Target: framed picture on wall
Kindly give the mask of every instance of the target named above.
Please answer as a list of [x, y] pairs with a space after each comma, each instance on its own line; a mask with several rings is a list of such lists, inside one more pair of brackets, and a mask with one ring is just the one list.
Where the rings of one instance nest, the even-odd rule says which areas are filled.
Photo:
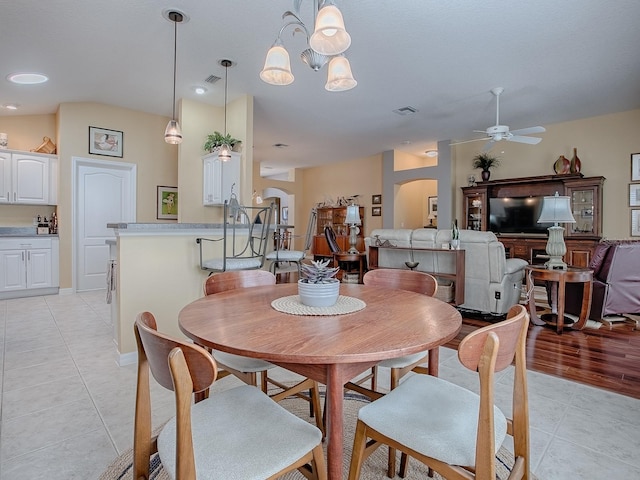
[[632, 209], [631, 212], [631, 236], [640, 236], [640, 209]]
[[382, 203], [381, 194], [375, 194], [377, 195], [372, 195], [372, 204], [374, 205], [378, 205]]
[[157, 219], [162, 219], [177, 220], [178, 216], [178, 191], [177, 187], [163, 186], [157, 186]]
[[640, 153], [633, 153], [635, 154], [631, 154], [631, 181], [640, 181]]
[[640, 184], [630, 184], [629, 187], [629, 196], [630, 194], [629, 206], [633, 207], [638, 206], [640, 206]]
[[432, 216], [437, 217], [438, 201], [438, 197], [436, 196], [432, 196], [428, 197], [428, 216], [434, 215]]
[[372, 216], [381, 216], [381, 207], [372, 207]]
[[96, 127], [89, 126], [89, 153], [92, 154], [119, 157], [123, 157], [123, 132]]

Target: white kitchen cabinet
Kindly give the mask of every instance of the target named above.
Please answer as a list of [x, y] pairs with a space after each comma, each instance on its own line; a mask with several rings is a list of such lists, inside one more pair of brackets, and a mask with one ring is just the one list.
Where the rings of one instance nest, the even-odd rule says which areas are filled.
[[0, 239], [0, 298], [7, 298], [57, 293], [59, 285], [59, 241], [57, 237], [38, 238], [34, 237], [6, 238]]
[[0, 154], [0, 203], [11, 204], [52, 205], [57, 204], [57, 157], [39, 154], [2, 150]]
[[236, 152], [231, 152], [231, 159], [226, 162], [220, 161], [217, 152], [202, 157], [203, 161], [203, 206], [216, 206], [221, 205], [230, 199], [232, 188], [238, 198], [240, 194], [241, 153]]

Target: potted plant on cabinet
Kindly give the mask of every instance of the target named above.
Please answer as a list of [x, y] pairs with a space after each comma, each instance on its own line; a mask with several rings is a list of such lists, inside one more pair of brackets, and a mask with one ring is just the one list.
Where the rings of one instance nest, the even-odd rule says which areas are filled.
[[330, 259], [324, 260], [313, 261], [309, 264], [301, 264], [301, 278], [298, 282], [298, 293], [302, 304], [314, 307], [324, 307], [334, 305], [338, 299], [340, 282], [335, 277], [339, 269], [338, 267], [329, 267]]
[[212, 153], [224, 144], [229, 145], [233, 151], [239, 151], [238, 149], [241, 145], [241, 141], [232, 137], [230, 134], [224, 135], [217, 131], [216, 130], [213, 134], [209, 134], [203, 146], [204, 150], [210, 153]]
[[476, 155], [473, 159], [472, 165], [474, 169], [482, 169], [481, 175], [483, 181], [488, 181], [490, 177], [490, 168], [491, 168], [500, 164], [499, 158], [493, 156], [488, 153], [481, 153]]

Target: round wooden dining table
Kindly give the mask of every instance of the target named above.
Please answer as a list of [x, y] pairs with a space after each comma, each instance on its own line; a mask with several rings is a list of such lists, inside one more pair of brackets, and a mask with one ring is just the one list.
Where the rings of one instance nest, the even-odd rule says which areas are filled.
[[280, 284], [233, 290], [201, 298], [185, 306], [179, 313], [179, 327], [184, 334], [198, 343], [216, 350], [265, 360], [326, 385], [327, 455], [328, 477], [333, 480], [341, 479], [343, 466], [343, 389], [345, 384], [380, 361], [428, 350], [435, 353], [431, 357], [437, 362], [438, 347], [456, 336], [462, 325], [461, 315], [454, 307], [440, 300], [417, 293], [355, 284], [340, 284], [340, 295], [362, 300], [367, 306], [352, 313], [332, 315], [303, 315], [284, 313], [272, 307], [272, 301], [297, 294], [297, 284]]

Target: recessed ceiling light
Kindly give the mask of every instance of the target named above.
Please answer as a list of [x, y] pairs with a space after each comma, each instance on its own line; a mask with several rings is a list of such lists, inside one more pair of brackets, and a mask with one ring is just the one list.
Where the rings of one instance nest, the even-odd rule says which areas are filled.
[[439, 156], [438, 155], [438, 151], [436, 150], [426, 150], [425, 153], [427, 157], [431, 157], [431, 158]]
[[7, 78], [10, 82], [23, 85], [38, 84], [43, 83], [48, 81], [48, 77], [46, 75], [38, 73], [14, 73], [7, 76]]
[[11, 110], [16, 110], [18, 109], [20, 105], [18, 104], [14, 104], [10, 103], [8, 104], [2, 104], [3, 108]]
[[208, 90], [204, 87], [200, 86], [197, 86], [193, 87], [194, 92], [199, 95], [204, 95]]

